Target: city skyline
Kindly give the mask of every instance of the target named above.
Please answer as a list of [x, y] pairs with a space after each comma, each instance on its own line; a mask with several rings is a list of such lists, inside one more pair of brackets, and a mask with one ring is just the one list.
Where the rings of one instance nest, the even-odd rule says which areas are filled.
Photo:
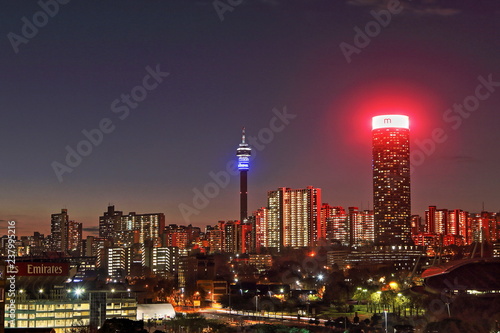
[[[484, 202], [487, 211], [500, 211], [499, 179], [496, 166], [500, 162], [494, 143], [500, 140], [497, 109], [500, 102], [498, 63], [498, 5], [491, 1], [478, 1], [472, 8], [464, 0], [444, 5], [440, 0], [428, 5], [402, 1], [404, 9], [390, 16], [390, 22], [363, 47], [356, 46], [356, 33], [376, 20], [371, 11], [389, 10], [385, 1], [332, 1], [319, 0], [304, 4], [276, 0], [242, 4], [224, 13], [222, 22], [211, 1], [156, 3], [122, 2], [119, 10], [111, 4], [61, 4], [58, 13], [15, 51], [9, 38], [4, 37], [0, 59], [5, 82], [0, 106], [5, 111], [0, 133], [4, 155], [0, 167], [3, 176], [0, 220], [16, 219], [19, 234], [31, 234], [34, 229], [48, 235], [51, 215], [67, 208], [71, 219], [84, 224], [84, 233], [97, 231], [99, 217], [110, 202], [123, 211], [164, 212], [166, 223], [205, 225], [238, 218], [239, 203], [237, 174], [200, 210], [193, 205], [194, 192], [215, 181], [210, 175], [226, 171], [228, 162], [235, 162], [234, 147], [244, 125], [253, 156], [248, 185], [248, 209], [250, 213], [265, 205], [267, 191], [282, 187], [298, 188], [321, 187], [323, 200], [333, 206], [372, 208], [371, 145], [371, 116], [390, 113], [407, 114], [412, 121], [411, 152], [416, 159], [412, 172], [412, 213], [422, 216], [429, 205], [479, 213]], [[36, 3], [7, 4], [2, 14], [3, 34], [21, 34], [25, 16], [29, 22], [41, 7]], [[98, 144], [73, 167], [66, 164], [67, 147], [77, 150], [80, 143], [91, 138]], [[148, 94], [139, 102], [126, 103], [121, 95]], [[59, 177], [53, 167], [55, 161], [72, 169]], [[185, 219], [179, 207], [183, 203], [198, 212]], [[345, 44], [358, 48], [346, 59]], [[102, 140], [94, 130], [100, 128]]]
[[[409, 121], [407, 116], [381, 115], [377, 115], [371, 118], [371, 123], [372, 131], [376, 129], [383, 129], [387, 127], [380, 123], [380, 119], [390, 117], [406, 117], [406, 119], [402, 120], [402, 125], [390, 126], [388, 127], [396, 127], [409, 128], [409, 123], [412, 121]], [[220, 221], [224, 221], [237, 220], [232, 218], [230, 219], [219, 219], [216, 221], [210, 221], [204, 224], [199, 224], [199, 225], [189, 222], [172, 222], [166, 221], [166, 224], [173, 224], [186, 225], [191, 224], [198, 227], [205, 227], [209, 225], [216, 225]], [[370, 206], [363, 206], [363, 201], [359, 207], [354, 204], [346, 205], [347, 206], [340, 205], [336, 205], [336, 203], [332, 203], [327, 200], [322, 200], [322, 203], [330, 204], [346, 208], [348, 207], [351, 208], [359, 208], [362, 210], [373, 210], [374, 208], [373, 204], [369, 202], [367, 204]], [[99, 217], [97, 217], [97, 223], [96, 227], [83, 227], [84, 235], [99, 235]], [[239, 155], [237, 154], [235, 165], [238, 164], [238, 175], [242, 171], [248, 171], [248, 162], [243, 166], [240, 165], [241, 161]], [[419, 215], [421, 218], [425, 216], [428, 208], [436, 204], [431, 203], [426, 206], [422, 212], [415, 213], [412, 215]], [[245, 129], [243, 129], [243, 137], [242, 142], [239, 146], [239, 150], [242, 144], [246, 147], [250, 147], [252, 146], [245, 143]], [[250, 208], [248, 212], [248, 216], [250, 216], [257, 212], [260, 208], [256, 207], [254, 208]], [[216, 176], [212, 176], [211, 183], [215, 183], [220, 184], [216, 181], [221, 179]], [[51, 233], [50, 231], [51, 227], [49, 218], [47, 226], [48, 231], [44, 233], [47, 235]], [[477, 213], [481, 212], [484, 207], [484, 201], [483, 203], [483, 207], [476, 211], [467, 211], [470, 213]], [[77, 219], [72, 218], [68, 221], [73, 222], [77, 222], [81, 224], [83, 222]], [[452, 209], [464, 209], [461, 207], [446, 207]], [[50, 213], [52, 220], [54, 215], [58, 215], [58, 213]], [[290, 186], [281, 186], [280, 188], [285, 188], [290, 189]], [[66, 212], [69, 210], [66, 208], [61, 208], [62, 211]], [[39, 232], [45, 229], [36, 230], [30, 229], [31, 231], [35, 231]], [[375, 118], [379, 118], [379, 123], [375, 124], [376, 122]], [[151, 212], [139, 211], [142, 213], [148, 214]], [[242, 212], [241, 209], [241, 201], [240, 204], [240, 216]], [[137, 210], [129, 211], [134, 214]], [[269, 206], [263, 205], [258, 206], [261, 207], [267, 207]], [[241, 191], [240, 193], [240, 201], [244, 199], [241, 198]], [[319, 190], [322, 190], [322, 187], [319, 187]], [[267, 190], [268, 193], [273, 190]], [[495, 210], [490, 210], [491, 212], [495, 212]], [[400, 120], [397, 118], [396, 122]], [[250, 162], [252, 159], [250, 156]], [[374, 184], [371, 186], [375, 186]], [[488, 211], [487, 209], [484, 211]]]

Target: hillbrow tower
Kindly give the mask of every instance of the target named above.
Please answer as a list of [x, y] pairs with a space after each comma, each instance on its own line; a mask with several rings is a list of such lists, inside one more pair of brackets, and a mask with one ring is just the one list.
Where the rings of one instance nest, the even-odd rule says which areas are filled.
[[373, 170], [374, 221], [374, 239], [375, 245], [392, 245], [411, 244], [410, 222], [411, 216], [410, 177], [409, 117], [404, 115], [380, 115], [372, 118], [372, 136]]
[[249, 145], [245, 141], [245, 129], [243, 126], [242, 133], [242, 141], [239, 145], [237, 149], [238, 165], [238, 169], [240, 172], [240, 221], [243, 222], [248, 217], [247, 208], [247, 198], [248, 194], [247, 185], [247, 173], [249, 169], [249, 162], [251, 154], [251, 149]]

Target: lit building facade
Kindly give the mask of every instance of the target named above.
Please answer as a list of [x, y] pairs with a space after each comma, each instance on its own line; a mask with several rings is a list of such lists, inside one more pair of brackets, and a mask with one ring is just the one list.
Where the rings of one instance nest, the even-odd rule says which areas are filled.
[[162, 243], [162, 237], [165, 227], [165, 217], [163, 213], [137, 214], [134, 212], [124, 215], [122, 211], [116, 211], [114, 206], [108, 206], [108, 210], [99, 217], [99, 237], [110, 240], [114, 246], [121, 247], [129, 247], [135, 244], [142, 244], [149, 242], [161, 247]]
[[467, 226], [468, 212], [464, 211], [460, 209], [455, 209], [453, 210], [449, 210], [448, 215], [448, 227], [447, 229], [450, 234], [463, 237], [466, 242]]
[[50, 247], [49, 245], [50, 250], [55, 251], [80, 255], [82, 251], [82, 223], [77, 222], [69, 219], [69, 217], [67, 209], [62, 209], [61, 213], [51, 214], [51, 222]]
[[115, 279], [120, 279], [130, 274], [130, 268], [131, 248], [112, 247], [107, 249], [107, 261], [108, 277]]
[[251, 253], [255, 253], [255, 245], [254, 247], [255, 242], [254, 229], [253, 217], [248, 217], [245, 222], [238, 224], [238, 234], [239, 240], [237, 244], [238, 248], [236, 253], [242, 254]]
[[486, 242], [491, 243], [496, 242], [500, 235], [500, 215], [497, 213], [483, 211], [480, 213], [469, 214], [468, 223], [469, 227], [467, 231], [467, 238], [470, 243], [475, 242], [480, 242], [478, 243]]
[[[16, 296], [15, 311], [16, 320], [11, 322], [8, 312], [5, 318], [6, 328], [54, 328], [56, 333], [65, 333], [75, 329], [76, 327], [89, 326], [92, 319], [92, 305], [89, 299], [88, 295], [82, 295], [82, 299], [69, 298], [57, 299], [28, 299], [25, 297]], [[103, 304], [105, 311], [102, 317], [97, 320], [102, 323], [105, 319], [122, 318], [132, 320], [137, 320], [137, 302], [135, 297], [131, 297], [130, 293], [114, 293], [113, 297], [108, 297]]]
[[474, 215], [460, 209], [449, 210], [447, 209], [439, 209], [435, 206], [430, 206], [425, 212], [425, 228], [424, 232], [414, 232], [412, 236], [417, 245], [429, 243], [428, 239], [435, 238], [435, 247], [451, 245], [452, 244], [459, 246], [471, 243], [474, 234], [474, 223], [472, 223]]
[[372, 245], [374, 241], [374, 216], [373, 211], [365, 210], [361, 211], [356, 207], [349, 207], [348, 210], [347, 223], [349, 230], [349, 245], [353, 246], [368, 245]]
[[177, 247], [181, 249], [185, 249], [188, 248], [189, 242], [189, 238], [188, 231], [186, 226], [179, 226], [175, 224], [169, 224], [165, 229], [163, 237], [163, 245], [169, 247]]
[[253, 213], [254, 222], [255, 244], [255, 251], [259, 254], [262, 248], [268, 247], [267, 239], [268, 235], [267, 230], [268, 230], [267, 225], [267, 207], [262, 207]]
[[411, 244], [410, 221], [411, 217], [410, 184], [410, 146], [409, 141], [410, 133], [408, 116], [398, 115], [373, 116], [372, 124], [373, 182], [375, 234], [375, 244], [382, 245], [396, 245]]
[[272, 256], [269, 254], [250, 254], [249, 257], [248, 263], [249, 265], [254, 267], [258, 270], [260, 274], [270, 269], [271, 269], [273, 263]]
[[74, 254], [81, 254], [82, 250], [82, 223], [77, 222], [72, 220], [71, 219], [68, 223], [68, 227], [67, 250]]
[[412, 215], [411, 220], [411, 234], [413, 235], [424, 231], [424, 229], [422, 225], [422, 218], [418, 215]]
[[299, 189], [295, 190], [288, 188], [279, 188], [278, 190], [268, 192], [268, 200], [266, 228], [266, 241], [267, 247], [274, 247], [280, 249], [284, 247], [291, 247], [295, 248], [313, 246], [317, 245], [320, 240], [326, 238], [322, 231], [326, 229], [321, 224], [321, 189], [310, 186], [305, 189]]
[[116, 234], [121, 231], [121, 220], [123, 215], [123, 211], [116, 211], [114, 205], [109, 205], [107, 211], [103, 213], [103, 215], [99, 217], [99, 237], [104, 238], [111, 239], [116, 238]]
[[68, 228], [69, 218], [68, 214], [67, 209], [62, 209], [61, 213], [53, 214], [51, 216], [51, 247], [53, 251], [67, 252], [68, 247]]
[[169, 246], [167, 247], [145, 247], [145, 261], [142, 266], [148, 266], [155, 275], [166, 276], [173, 275], [174, 277], [177, 273], [177, 269], [179, 262], [179, 247], [174, 247]]
[[221, 230], [219, 225], [215, 225], [217, 226], [207, 226], [206, 231], [206, 236], [208, 239], [209, 249], [209, 253], [221, 253], [223, 248], [223, 230]]
[[[150, 242], [159, 246], [161, 245], [162, 235], [165, 228], [165, 217], [163, 213], [141, 214], [136, 214], [135, 212], [131, 212], [127, 215], [122, 216], [121, 223], [121, 229], [123, 232], [124, 237], [131, 234], [132, 230], [135, 234], [133, 242], [136, 243], [143, 244], [147, 242]], [[125, 246], [130, 245], [125, 242]]]
[[419, 259], [425, 255], [425, 248], [421, 246], [405, 245], [394, 245], [392, 246], [383, 246], [355, 247], [348, 249], [344, 248], [327, 252], [327, 266], [332, 267], [335, 265], [342, 269], [349, 268], [366, 268], [374, 271], [382, 267], [391, 267], [397, 270], [413, 270]]
[[219, 221], [219, 225], [221, 230], [223, 230], [223, 252], [230, 253], [240, 253], [241, 243], [241, 236], [240, 221], [229, 221], [225, 222], [223, 221]]
[[333, 242], [339, 243], [343, 245], [349, 245], [349, 233], [347, 221], [347, 214], [344, 208], [340, 206], [331, 206], [326, 203], [322, 205], [321, 212], [321, 216], [322, 222], [325, 226], [326, 232], [326, 239]]
[[439, 209], [435, 206], [429, 206], [429, 209], [425, 211], [426, 223], [426, 231], [429, 233], [448, 234], [448, 210], [444, 209]]

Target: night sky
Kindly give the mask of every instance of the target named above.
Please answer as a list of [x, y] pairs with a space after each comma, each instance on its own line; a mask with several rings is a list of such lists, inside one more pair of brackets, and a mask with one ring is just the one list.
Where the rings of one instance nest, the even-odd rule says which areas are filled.
[[[83, 222], [87, 235], [97, 230], [98, 218], [111, 202], [119, 211], [143, 213], [164, 212], [168, 223], [206, 225], [239, 217], [239, 178], [235, 176], [187, 220], [182, 215], [178, 205], [193, 207], [194, 188], [202, 190], [212, 180], [209, 174], [223, 171], [235, 155], [244, 125], [249, 136], [262, 136], [249, 172], [249, 212], [266, 205], [268, 191], [281, 187], [302, 188], [309, 185], [323, 188], [323, 203], [372, 208], [371, 153], [371, 116], [396, 112], [410, 116], [412, 154], [416, 153], [412, 177], [412, 211], [422, 215], [428, 205], [479, 212], [483, 203], [488, 211], [500, 211], [499, 149], [500, 61], [500, 3], [496, 0], [400, 1], [404, 9], [385, 18], [384, 28], [372, 16], [399, 1], [357, 0], [223, 0], [218, 3], [235, 5], [217, 12], [211, 0], [172, 0], [60, 1], [58, 12], [50, 16], [36, 13], [43, 9], [36, 1], [3, 1], [0, 13], [1, 40], [0, 49], [1, 82], [0, 163], [1, 181], [0, 220], [16, 219], [19, 234], [50, 233], [50, 214], [67, 207], [71, 219]], [[78, 145], [88, 154], [57, 178], [53, 165], [66, 166], [67, 146], [76, 150]], [[107, 131], [89, 153], [83, 132], [99, 128], [100, 123]], [[371, 28], [369, 41], [356, 39], [357, 29]], [[40, 26], [36, 33], [23, 26], [36, 18]], [[466, 102], [472, 111], [453, 111], [454, 105]], [[120, 100], [133, 92], [140, 102]], [[286, 111], [285, 123], [272, 119]], [[341, 48], [347, 46], [352, 52], [346, 57]], [[494, 81], [487, 87], [477, 87], [484, 81]], [[156, 78], [144, 78], [157, 70]], [[437, 130], [439, 140], [431, 139]]]

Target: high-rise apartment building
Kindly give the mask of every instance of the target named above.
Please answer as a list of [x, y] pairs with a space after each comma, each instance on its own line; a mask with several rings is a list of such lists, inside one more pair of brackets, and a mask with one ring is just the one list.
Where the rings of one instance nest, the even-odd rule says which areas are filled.
[[72, 253], [79, 255], [82, 253], [82, 223], [77, 222], [72, 220], [71, 219], [68, 223], [67, 250], [71, 252]]
[[241, 247], [240, 243], [241, 243], [240, 225], [240, 221], [219, 221], [219, 226], [222, 231], [223, 229], [223, 251], [227, 253], [235, 253], [235, 254], [240, 252], [239, 250]]
[[131, 258], [131, 248], [113, 247], [107, 248], [107, 264], [108, 276], [115, 279], [121, 279], [130, 274]]
[[324, 239], [325, 237], [321, 223], [321, 189], [309, 186], [305, 189], [299, 189], [295, 190], [288, 188], [279, 188], [278, 190], [268, 192], [268, 200], [266, 228], [266, 243], [268, 247], [272, 247], [280, 249], [284, 247], [304, 247], [317, 245], [319, 240]]
[[169, 224], [165, 229], [163, 236], [163, 246], [172, 247], [177, 247], [181, 249], [185, 249], [188, 248], [189, 242], [188, 228], [185, 226], [179, 226], [175, 224]]
[[418, 215], [412, 215], [411, 218], [411, 234], [413, 235], [424, 231], [424, 227], [422, 224], [422, 218]]
[[129, 247], [135, 244], [144, 244], [147, 242], [156, 244], [156, 246], [161, 246], [162, 241], [161, 237], [165, 228], [165, 217], [163, 213], [137, 214], [134, 212], [124, 215], [122, 211], [116, 211], [114, 206], [108, 206], [108, 210], [99, 218], [99, 237], [111, 240], [115, 246], [124, 247]]
[[62, 209], [60, 213], [55, 214], [51, 214], [51, 249], [54, 251], [66, 252], [68, 248], [68, 230], [69, 218], [68, 214], [67, 209]]
[[[458, 245], [469, 244], [471, 240], [470, 227], [470, 223], [471, 219], [468, 213], [460, 209], [449, 210], [447, 209], [439, 209], [435, 206], [430, 206], [425, 212], [425, 233], [427, 238], [431, 237], [435, 237], [438, 244], [445, 245], [448, 243]], [[416, 236], [420, 233], [417, 232], [412, 233]]]
[[428, 210], [425, 211], [425, 215], [426, 231], [429, 233], [434, 233], [446, 235], [448, 234], [448, 209], [439, 209], [435, 206], [429, 206]]
[[261, 249], [266, 247], [270, 247], [267, 242], [268, 238], [267, 227], [267, 207], [262, 207], [253, 213], [254, 224], [255, 242], [255, 251], [260, 254]]
[[239, 243], [238, 253], [255, 253], [255, 234], [254, 230], [255, 228], [255, 224], [253, 220], [253, 217], [249, 217], [247, 220], [239, 225], [240, 242]]
[[143, 266], [149, 267], [154, 274], [166, 277], [170, 275], [175, 276], [177, 273], [177, 269], [179, 258], [179, 248], [174, 246], [160, 247], [151, 247], [145, 247], [145, 254], [144, 259]]
[[217, 226], [207, 226], [205, 233], [208, 240], [209, 249], [209, 253], [221, 253], [223, 250], [223, 231], [220, 227], [220, 225], [215, 225]]
[[471, 213], [469, 216], [468, 223], [469, 227], [467, 231], [468, 236], [467, 237], [469, 243], [476, 242], [480, 243], [484, 242], [495, 243], [499, 238], [499, 232], [500, 226], [499, 222], [500, 218], [499, 213], [495, 213], [484, 211], [480, 213]]
[[339, 206], [330, 206], [329, 204], [323, 203], [321, 210], [321, 216], [322, 222], [325, 226], [326, 232], [326, 239], [330, 241], [339, 243], [343, 245], [349, 245], [349, 231], [347, 221], [347, 216], [346, 212], [344, 208]]
[[116, 211], [114, 205], [109, 205], [107, 211], [103, 213], [103, 215], [99, 217], [99, 237], [104, 238], [111, 239], [115, 238], [117, 233], [121, 230], [121, 220], [123, 215], [123, 211]]
[[348, 207], [347, 223], [349, 232], [349, 245], [353, 246], [368, 245], [372, 245], [374, 241], [374, 222], [373, 211], [365, 210], [361, 211], [356, 207]]
[[410, 185], [410, 146], [409, 139], [410, 133], [408, 116], [400, 115], [382, 115], [373, 117], [372, 122], [373, 183], [375, 231], [375, 244], [382, 245], [388, 245], [411, 244], [410, 222], [411, 216]]
[[134, 231], [137, 235], [138, 239], [134, 239], [134, 243], [144, 244], [146, 242], [152, 242], [158, 245], [161, 245], [161, 236], [165, 227], [165, 217], [163, 213], [141, 214], [136, 214], [135, 212], [131, 212], [127, 215], [122, 216], [122, 222], [121, 230], [130, 233], [130, 231]]
[[182, 256], [179, 258], [178, 271], [178, 286], [180, 288], [188, 293], [193, 292], [196, 288], [196, 280], [214, 280], [216, 276], [215, 262], [213, 256], [199, 255], [193, 256]]
[[464, 211], [460, 209], [448, 210], [448, 227], [447, 229], [450, 234], [458, 236], [462, 236], [466, 242], [468, 212]]

